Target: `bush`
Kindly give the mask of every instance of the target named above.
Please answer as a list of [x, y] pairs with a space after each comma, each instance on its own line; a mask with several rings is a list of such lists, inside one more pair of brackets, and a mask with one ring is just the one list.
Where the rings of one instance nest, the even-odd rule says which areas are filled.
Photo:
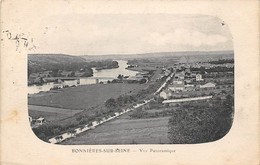
[[232, 110], [233, 96], [228, 96], [224, 101], [218, 100], [214, 100], [206, 102], [202, 102], [198, 101], [197, 103], [181, 105], [178, 109], [172, 112], [172, 116], [169, 120], [169, 127], [168, 136], [171, 143], [178, 144], [190, 144], [208, 142], [214, 141], [219, 139], [226, 135], [230, 129], [232, 124], [232, 120], [233, 108]]
[[133, 112], [130, 116], [130, 117], [135, 118], [143, 118], [148, 117], [145, 115], [149, 114], [143, 110], [139, 109], [141, 110], [137, 110], [133, 111]]

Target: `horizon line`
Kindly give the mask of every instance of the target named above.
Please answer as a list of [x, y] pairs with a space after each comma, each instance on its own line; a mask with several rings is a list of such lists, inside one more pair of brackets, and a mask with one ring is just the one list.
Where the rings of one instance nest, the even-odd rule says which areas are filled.
[[177, 53], [192, 52], [234, 52], [234, 50], [223, 50], [203, 51], [195, 50], [197, 51], [175, 51], [159, 52], [155, 52], [139, 53], [132, 53], [122, 54], [118, 53], [112, 54], [84, 54], [80, 55], [61, 53], [29, 53], [26, 55], [51, 55], [49, 54], [58, 55], [63, 55], [78, 56], [105, 56], [118, 55], [122, 56], [127, 55], [139, 55], [146, 54], [161, 53]]

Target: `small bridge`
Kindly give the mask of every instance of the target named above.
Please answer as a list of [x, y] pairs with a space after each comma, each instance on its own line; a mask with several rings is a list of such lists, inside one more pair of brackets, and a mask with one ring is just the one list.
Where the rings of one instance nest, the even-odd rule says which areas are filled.
[[47, 77], [42, 79], [45, 79], [43, 80], [50, 81], [56, 80], [60, 81], [71, 80], [75, 80], [80, 81], [80, 79], [95, 79], [97, 84], [99, 83], [99, 80], [112, 80], [117, 78], [113, 77]]

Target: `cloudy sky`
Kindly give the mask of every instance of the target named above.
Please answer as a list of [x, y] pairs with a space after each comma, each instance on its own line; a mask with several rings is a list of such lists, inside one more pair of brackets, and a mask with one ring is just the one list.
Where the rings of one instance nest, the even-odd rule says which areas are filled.
[[37, 47], [37, 49], [29, 53], [61, 53], [75, 55], [92, 55], [115, 54], [126, 54], [156, 52], [191, 51], [204, 51], [227, 50], [233, 50], [232, 41], [232, 37], [227, 25], [221, 20], [215, 17], [199, 15], [184, 15], [150, 14], [116, 14], [112, 15], [70, 14], [65, 15], [55, 15], [41, 20], [41, 24], [33, 25], [31, 29], [34, 36], [34, 43]]

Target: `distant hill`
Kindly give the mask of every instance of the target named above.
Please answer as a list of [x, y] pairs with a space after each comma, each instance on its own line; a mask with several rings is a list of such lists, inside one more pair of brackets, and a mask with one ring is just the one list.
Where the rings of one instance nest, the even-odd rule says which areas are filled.
[[79, 63], [86, 62], [86, 59], [79, 56], [74, 56], [62, 54], [28, 54], [28, 62], [33, 64], [34, 63], [38, 64], [42, 63], [57, 64], [62, 64], [75, 63]]
[[108, 60], [116, 60], [120, 59], [125, 60], [131, 59], [146, 58], [150, 58], [175, 57], [186, 56], [190, 58], [196, 59], [197, 57], [204, 56], [208, 56], [208, 58], [215, 57], [233, 57], [235, 52], [231, 51], [187, 51], [185, 52], [157, 52], [153, 53], [133, 54], [118, 54], [98, 55], [88, 55], [76, 56], [61, 54], [29, 54], [28, 57], [28, 64], [31, 65], [52, 64], [60, 64], [81, 63], [93, 61]]
[[67, 71], [78, 71], [80, 70], [85, 71], [93, 67], [97, 67], [99, 70], [104, 69], [117, 68], [118, 66], [118, 62], [110, 60], [95, 61], [87, 60], [84, 58], [80, 56], [74, 56], [62, 54], [28, 54], [28, 74], [46, 71], [52, 71], [56, 72], [60, 70]]
[[148, 58], [168, 57], [172, 57], [177, 56], [175, 57], [184, 56], [193, 56], [195, 59], [197, 55], [198, 56], [226, 56], [233, 57], [234, 53], [233, 51], [187, 51], [183, 52], [158, 52], [152, 53], [134, 54], [117, 54], [99, 55], [87, 55], [79, 56], [86, 59], [86, 60], [93, 61], [97, 60], [116, 59], [125, 59], [125, 60], [129, 59]]
[[30, 75], [32, 73], [40, 72], [50, 70], [60, 70], [58, 69], [67, 70], [71, 70], [78, 69], [78, 67], [81, 67], [85, 65], [86, 63], [86, 59], [83, 58], [78, 56], [73, 56], [61, 54], [28, 54], [28, 75]]

